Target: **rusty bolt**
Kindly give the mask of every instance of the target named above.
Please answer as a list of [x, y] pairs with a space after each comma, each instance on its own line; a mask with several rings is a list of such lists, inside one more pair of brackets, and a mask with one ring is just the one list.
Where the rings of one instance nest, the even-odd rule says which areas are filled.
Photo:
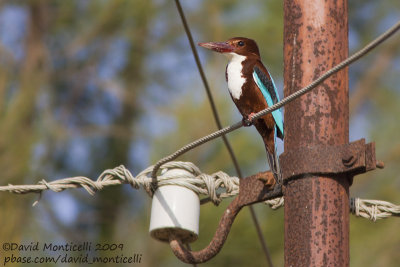
[[342, 160], [343, 165], [347, 167], [350, 167], [354, 165], [356, 161], [356, 157], [353, 155], [347, 155], [343, 157]]
[[385, 162], [380, 161], [376, 161], [376, 167], [382, 169], [383, 169], [385, 164], [383, 163]]

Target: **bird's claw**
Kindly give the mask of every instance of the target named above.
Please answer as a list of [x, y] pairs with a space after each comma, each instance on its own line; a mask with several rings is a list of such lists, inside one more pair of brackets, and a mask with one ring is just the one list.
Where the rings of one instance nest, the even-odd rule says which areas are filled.
[[253, 117], [255, 113], [252, 113], [246, 117], [243, 117], [242, 120], [243, 126], [247, 127], [253, 125], [252, 117]]
[[243, 126], [248, 127], [252, 125], [254, 123], [252, 121], [246, 118], [243, 118], [242, 121]]
[[258, 179], [263, 182], [264, 182], [264, 185], [268, 188], [273, 188], [275, 186], [276, 182], [275, 178], [273, 177], [259, 177]]

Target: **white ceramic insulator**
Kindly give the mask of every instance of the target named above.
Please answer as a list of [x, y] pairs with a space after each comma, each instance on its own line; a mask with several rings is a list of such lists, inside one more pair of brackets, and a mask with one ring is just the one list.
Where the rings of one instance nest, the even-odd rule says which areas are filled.
[[[200, 203], [198, 195], [191, 190], [182, 186], [172, 185], [166, 185], [158, 188], [153, 195], [150, 224], [150, 233], [152, 237], [161, 241], [168, 242], [171, 231], [184, 243], [192, 242], [197, 240], [199, 229]], [[176, 174], [183, 175], [188, 178], [193, 178], [193, 174], [187, 171], [180, 169], [171, 169], [162, 174], [163, 176], [167, 176], [171, 174]]]

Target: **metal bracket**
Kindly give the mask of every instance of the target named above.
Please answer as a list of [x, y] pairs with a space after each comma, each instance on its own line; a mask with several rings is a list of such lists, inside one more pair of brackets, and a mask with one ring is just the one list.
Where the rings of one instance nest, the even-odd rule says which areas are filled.
[[[220, 221], [219, 225], [213, 238], [207, 247], [199, 251], [189, 251], [180, 239], [171, 232], [170, 237], [170, 245], [176, 257], [185, 263], [194, 264], [206, 262], [217, 254], [221, 249], [225, 242], [235, 218], [241, 209], [242, 207], [267, 200], [282, 196], [282, 189], [281, 185], [274, 184], [275, 179], [271, 172], [263, 172], [240, 180], [239, 189], [239, 194], [230, 204], [225, 211]], [[266, 184], [271, 184], [271, 187], [266, 186]]]
[[321, 145], [309, 147], [303, 147], [285, 152], [280, 157], [280, 165], [283, 166], [282, 171], [282, 176], [284, 181], [306, 174], [316, 174], [331, 175], [343, 173], [348, 173], [350, 178], [356, 175], [379, 168], [383, 168], [383, 162], [376, 162], [375, 151], [375, 142], [365, 144], [365, 140], [364, 138], [348, 144], [333, 146]]

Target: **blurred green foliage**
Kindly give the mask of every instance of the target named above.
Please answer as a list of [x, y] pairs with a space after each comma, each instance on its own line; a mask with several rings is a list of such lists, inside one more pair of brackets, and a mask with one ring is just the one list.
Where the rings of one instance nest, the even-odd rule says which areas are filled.
[[[195, 139], [216, 130], [215, 124], [175, 6], [172, 1], [117, 0], [93, 1], [34, 0], [30, 1], [0, 1], [0, 167], [2, 171], [2, 184], [28, 184], [40, 181], [80, 175], [95, 177], [105, 169], [124, 164], [135, 174], [160, 158]], [[37, 208], [30, 205], [38, 197], [33, 195], [16, 196], [5, 193], [0, 194], [0, 241], [21, 243], [40, 242], [90, 242], [124, 243], [124, 254], [142, 253], [142, 266], [185, 266], [175, 258], [167, 245], [151, 239], [148, 233], [150, 199], [142, 192], [123, 186], [105, 189], [92, 197], [82, 190], [71, 190], [61, 193], [45, 192]], [[378, 157], [386, 162], [386, 168], [357, 177], [351, 189], [351, 195], [400, 203], [400, 182], [398, 178], [400, 155], [399, 101], [400, 37], [396, 36], [380, 48], [350, 67], [351, 118], [350, 129], [353, 140], [363, 137], [376, 142]], [[257, 40], [265, 63], [274, 77], [282, 97], [283, 1], [209, 1], [186, 1], [182, 4], [196, 41], [221, 41], [234, 36], [245, 36]], [[374, 223], [351, 217], [351, 266], [398, 266], [400, 246], [399, 219], [393, 218]], [[349, 1], [350, 50], [354, 52], [395, 22], [400, 16], [398, 0], [381, 1]], [[267, 266], [248, 209], [244, 209], [237, 217], [227, 241], [220, 254], [205, 266]], [[224, 74], [226, 59], [199, 49], [200, 55], [224, 125], [238, 121], [240, 117], [228, 95]], [[254, 129], [245, 128], [228, 135], [246, 176], [265, 169], [265, 153], [261, 140]], [[273, 211], [260, 203], [255, 208], [275, 266], [283, 266], [283, 210]], [[236, 174], [222, 140], [216, 140], [190, 152], [180, 159], [194, 162], [204, 171], [210, 173], [220, 170]], [[201, 249], [208, 243], [229, 200], [225, 200], [218, 208], [208, 204], [201, 207], [200, 239], [192, 245], [192, 249]]]

